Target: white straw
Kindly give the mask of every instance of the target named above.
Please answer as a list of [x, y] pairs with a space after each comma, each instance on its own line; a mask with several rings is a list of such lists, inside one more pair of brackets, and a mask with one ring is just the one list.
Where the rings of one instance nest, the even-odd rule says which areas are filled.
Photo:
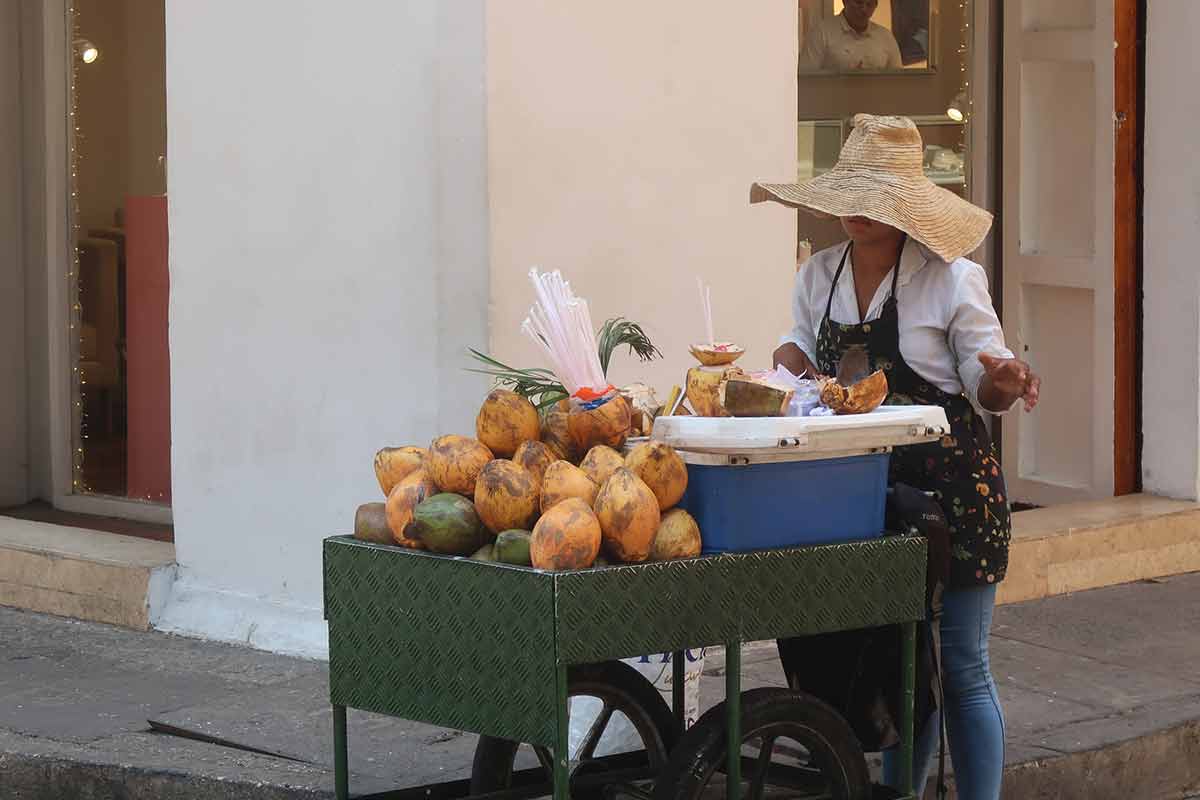
[[586, 301], [576, 297], [559, 271], [540, 275], [535, 268], [530, 270], [530, 278], [534, 285], [536, 300], [520, 330], [531, 338], [547, 358], [555, 375], [572, 396], [585, 387], [599, 392], [607, 388], [607, 382], [600, 364], [595, 335]]
[[714, 332], [712, 316], [711, 295], [711, 289], [705, 285], [700, 277], [696, 277], [699, 290], [706, 336], [708, 344], [715, 344]]

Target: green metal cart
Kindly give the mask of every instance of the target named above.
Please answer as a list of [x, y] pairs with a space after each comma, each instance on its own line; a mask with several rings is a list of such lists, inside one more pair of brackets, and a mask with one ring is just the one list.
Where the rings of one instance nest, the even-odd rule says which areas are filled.
[[[446, 800], [472, 795], [497, 800], [515, 800], [553, 793], [554, 800], [592, 796], [612, 800], [614, 794], [648, 795], [645, 785], [666, 773], [704, 777], [695, 753], [679, 753], [698, 739], [682, 737], [684, 649], [723, 644], [726, 649], [726, 701], [704, 716], [721, 715], [723, 764], [708, 772], [716, 782], [723, 771], [729, 799], [743, 795], [743, 772], [750, 777], [749, 796], [759, 800], [768, 775], [805, 781], [809, 771], [776, 772], [773, 740], [763, 727], [761, 760], [743, 757], [743, 704], [785, 709], [774, 697], [741, 693], [740, 652], [744, 642], [898, 624], [903, 627], [902, 783], [911, 786], [916, 625], [924, 617], [926, 550], [924, 538], [889, 536], [866, 541], [563, 572], [552, 572], [442, 556], [334, 536], [324, 542], [325, 615], [329, 625], [330, 697], [333, 705], [336, 797], [349, 799], [346, 708], [353, 708], [481, 734], [481, 741], [521, 743], [534, 747], [542, 766], [521, 771], [509, 766], [503, 788], [456, 782], [376, 794], [371, 798]], [[673, 717], [649, 712], [646, 726], [658, 752], [591, 758], [592, 740], [574, 760], [568, 750], [568, 698], [574, 676], [603, 687], [607, 672], [583, 666], [659, 652], [674, 652]], [[660, 781], [653, 788], [655, 798], [680, 796]], [[820, 790], [806, 797], [835, 797], [837, 792]], [[618, 700], [637, 691], [613, 691]]]

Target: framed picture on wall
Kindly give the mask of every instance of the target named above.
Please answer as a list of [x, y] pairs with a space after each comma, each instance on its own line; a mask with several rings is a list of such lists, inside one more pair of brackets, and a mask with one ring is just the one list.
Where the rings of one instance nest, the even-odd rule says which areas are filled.
[[798, 0], [800, 51], [797, 72], [802, 75], [900, 74], [935, 71], [937, 57], [938, 0]]

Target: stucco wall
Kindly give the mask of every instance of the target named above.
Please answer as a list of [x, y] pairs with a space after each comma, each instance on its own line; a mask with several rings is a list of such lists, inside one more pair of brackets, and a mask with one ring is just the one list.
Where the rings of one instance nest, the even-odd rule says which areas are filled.
[[176, 544], [181, 573], [159, 626], [293, 652], [318, 653], [325, 647], [321, 615], [321, 539], [349, 529], [357, 503], [380, 499], [370, 461], [381, 445], [428, 442], [437, 431], [468, 429], [484, 385], [447, 358], [486, 339], [486, 209], [482, 0], [339, 4], [302, 0], [280, 8], [235, 0], [168, 0], [166, 21], [169, 153], [173, 479]]
[[696, 276], [712, 284], [716, 333], [750, 348], [742, 364], [770, 366], [771, 351], [790, 323], [789, 292], [795, 269], [795, 213], [774, 205], [749, 206], [748, 195], [752, 180], [793, 180], [796, 168], [796, 3], [697, 3], [684, 0], [561, 3], [548, 0], [489, 0], [488, 5], [488, 165], [491, 215], [492, 347], [497, 355], [525, 366], [540, 363], [519, 328], [533, 299], [527, 273], [532, 265], [561, 270], [590, 303], [595, 324], [617, 314], [641, 322], [667, 358], [644, 368], [624, 356], [615, 358], [611, 377], [620, 383], [640, 376], [664, 393], [681, 381], [691, 361], [686, 344], [703, 338]]
[[[23, 228], [21, 128], [19, 124], [0, 124], [0, 507], [22, 503], [28, 499], [29, 481], [26, 415], [27, 411], [26, 362], [24, 348], [25, 327], [23, 250], [21, 232]], [[15, 0], [0, 0], [0, 120], [21, 120], [20, 87], [19, 9]]]
[[1146, 118], [1144, 156], [1144, 349], [1143, 478], [1145, 491], [1189, 500], [1197, 498], [1200, 475], [1200, 282], [1195, 255], [1200, 249], [1200, 163], [1195, 159], [1195, 129], [1200, 120], [1200, 97], [1193, 85], [1200, 68], [1200, 51], [1195, 47], [1194, 32], [1200, 28], [1200, 5], [1190, 0], [1157, 0], [1148, 4], [1146, 70]]

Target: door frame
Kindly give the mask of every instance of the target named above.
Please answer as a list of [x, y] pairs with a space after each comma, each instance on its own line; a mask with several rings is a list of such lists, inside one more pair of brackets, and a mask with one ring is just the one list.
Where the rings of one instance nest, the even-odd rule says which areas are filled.
[[1144, 120], [1146, 0], [1115, 0], [1115, 83], [1114, 292], [1115, 357], [1114, 372], [1114, 495], [1141, 492], [1142, 340], [1143, 169], [1142, 164]]
[[29, 70], [24, 88], [33, 131], [44, 148], [35, 169], [38, 179], [27, 182], [24, 203], [42, 223], [30, 238], [36, 239], [27, 250], [27, 275], [44, 275], [44, 299], [33, 293], [31, 302], [46, 302], [44, 313], [29, 317], [45, 319], [44, 350], [30, 346], [29, 362], [46, 361], [46, 417], [39, 427], [46, 432], [44, 441], [37, 442], [49, 456], [49, 493], [53, 506], [66, 511], [162, 524], [173, 524], [172, 507], [129, 498], [75, 494], [73, 462], [75, 397], [72, 370], [77, 369], [71, 337], [71, 284], [66, 265], [72, 264], [73, 212], [71, 207], [70, 106], [72, 59], [69, 0], [36, 0], [34, 13], [28, 15], [23, 40], [38, 51], [30, 55], [37, 68]]

